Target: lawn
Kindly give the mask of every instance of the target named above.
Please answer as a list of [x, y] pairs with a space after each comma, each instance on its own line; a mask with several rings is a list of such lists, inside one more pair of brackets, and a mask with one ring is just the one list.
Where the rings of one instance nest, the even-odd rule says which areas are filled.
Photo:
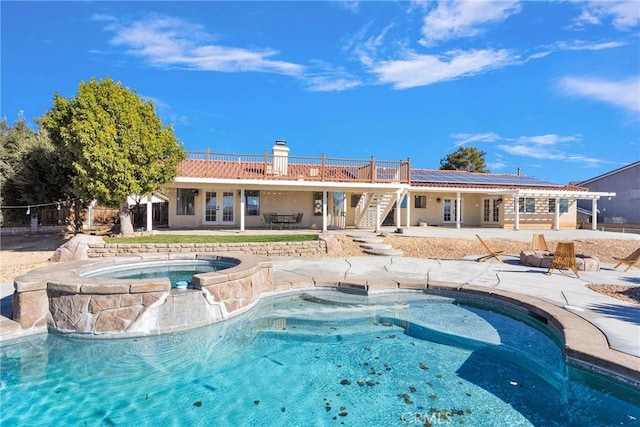
[[222, 235], [218, 236], [206, 235], [182, 235], [161, 234], [157, 235], [134, 237], [124, 237], [104, 238], [105, 243], [109, 244], [112, 243], [142, 243], [146, 244], [165, 243], [240, 243], [255, 242], [259, 243], [270, 242], [289, 242], [312, 241], [317, 239], [317, 234], [301, 234], [279, 235]]

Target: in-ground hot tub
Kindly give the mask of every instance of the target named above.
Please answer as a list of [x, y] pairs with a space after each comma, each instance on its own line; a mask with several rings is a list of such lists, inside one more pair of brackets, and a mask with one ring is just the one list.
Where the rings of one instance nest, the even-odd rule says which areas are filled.
[[180, 284], [185, 283], [186, 287], [191, 286], [191, 282], [194, 275], [222, 270], [234, 267], [240, 262], [235, 258], [227, 258], [217, 257], [213, 259], [175, 260], [167, 261], [162, 261], [144, 262], [127, 265], [110, 266], [106, 268], [95, 270], [80, 275], [87, 277], [111, 279], [153, 279], [167, 277], [170, 281], [172, 288], [181, 288]]
[[[17, 277], [14, 282], [13, 317], [24, 329], [46, 327], [55, 332], [90, 337], [108, 337], [149, 335], [170, 332], [204, 326], [242, 312], [256, 303], [261, 293], [274, 290], [272, 261], [265, 257], [243, 254], [219, 256], [209, 253], [164, 254], [152, 254], [129, 257], [102, 258], [97, 260], [79, 261], [33, 270]], [[189, 289], [173, 289], [170, 277], [122, 278], [107, 278], [94, 276], [137, 268], [142, 270], [163, 265], [167, 270], [184, 268], [185, 263], [204, 265], [214, 263], [222, 264], [228, 267], [217, 271], [197, 272], [191, 277]]]

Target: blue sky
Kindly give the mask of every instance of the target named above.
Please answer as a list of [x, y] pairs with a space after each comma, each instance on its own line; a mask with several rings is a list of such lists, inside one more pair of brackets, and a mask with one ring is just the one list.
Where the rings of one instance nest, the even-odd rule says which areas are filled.
[[495, 173], [521, 173], [558, 183], [588, 179], [640, 159], [640, 1], [623, 2], [517, 2], [412, 2], [344, 1], [322, 2], [202, 2], [1, 2], [1, 114], [12, 124], [21, 110], [30, 123], [51, 108], [54, 92], [69, 97], [76, 95], [79, 82], [109, 76], [154, 102], [164, 123], [173, 125], [186, 150], [257, 154], [270, 149], [276, 139], [285, 139], [293, 155], [367, 159], [397, 160], [411, 157], [413, 167], [438, 169], [441, 159], [461, 146], [474, 146], [486, 152], [487, 167]]

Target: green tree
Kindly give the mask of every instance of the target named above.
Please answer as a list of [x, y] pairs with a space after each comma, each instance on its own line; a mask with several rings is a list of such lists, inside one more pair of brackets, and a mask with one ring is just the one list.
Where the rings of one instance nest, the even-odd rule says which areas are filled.
[[444, 158], [440, 160], [440, 170], [460, 170], [470, 172], [475, 172], [486, 173], [491, 172], [485, 168], [485, 158], [486, 152], [480, 151], [474, 147], [460, 147], [454, 152], [449, 154]]
[[[28, 127], [21, 113], [12, 126], [7, 124], [4, 118], [0, 123], [0, 199], [3, 206], [15, 206], [34, 205], [54, 202], [58, 200], [66, 200], [72, 196], [67, 177], [68, 173], [60, 166], [61, 162], [54, 146], [49, 139], [47, 132], [41, 131], [35, 131]], [[4, 213], [3, 219], [15, 224], [22, 223], [28, 223], [28, 217], [24, 216], [24, 211], [8, 209]]]
[[162, 185], [175, 178], [179, 162], [185, 158], [184, 150], [174, 133], [172, 126], [163, 126], [152, 102], [141, 98], [136, 92], [107, 77], [100, 81], [93, 78], [88, 82], [80, 82], [77, 96], [67, 99], [55, 94], [52, 108], [42, 118], [41, 123], [48, 131], [59, 152], [63, 153], [71, 171], [70, 179], [76, 195], [85, 200], [96, 200], [98, 204], [110, 207], [120, 206], [121, 233], [130, 235], [133, 231], [127, 198], [131, 195], [150, 195]]

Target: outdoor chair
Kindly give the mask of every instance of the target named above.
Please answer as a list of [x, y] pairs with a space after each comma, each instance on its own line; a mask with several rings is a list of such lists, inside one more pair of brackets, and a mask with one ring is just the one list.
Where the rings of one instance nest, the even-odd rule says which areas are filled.
[[626, 271], [633, 267], [639, 268], [638, 265], [640, 258], [640, 248], [639, 248], [625, 258], [612, 257], [617, 261], [619, 261], [614, 268], [616, 268], [623, 264], [627, 266]]
[[271, 230], [272, 228], [273, 230], [274, 215], [276, 214], [272, 213], [264, 213], [263, 216], [265, 224], [268, 224]]
[[500, 257], [500, 254], [504, 252], [502, 251], [498, 251], [494, 250], [488, 246], [486, 242], [477, 234], [475, 235], [488, 253], [487, 255], [477, 258], [476, 261], [483, 262], [492, 257], [496, 259], [500, 262], [502, 263], [502, 261]]
[[575, 247], [573, 242], [559, 242], [554, 252], [553, 258], [550, 265], [549, 269], [547, 273], [551, 275], [553, 268], [560, 269], [571, 269], [579, 279], [575, 251]]
[[303, 213], [297, 213], [295, 220], [295, 223], [294, 223], [297, 228], [302, 228], [301, 223], [303, 215]]
[[549, 251], [547, 243], [544, 234], [537, 234], [533, 234], [531, 249], [535, 251]]

